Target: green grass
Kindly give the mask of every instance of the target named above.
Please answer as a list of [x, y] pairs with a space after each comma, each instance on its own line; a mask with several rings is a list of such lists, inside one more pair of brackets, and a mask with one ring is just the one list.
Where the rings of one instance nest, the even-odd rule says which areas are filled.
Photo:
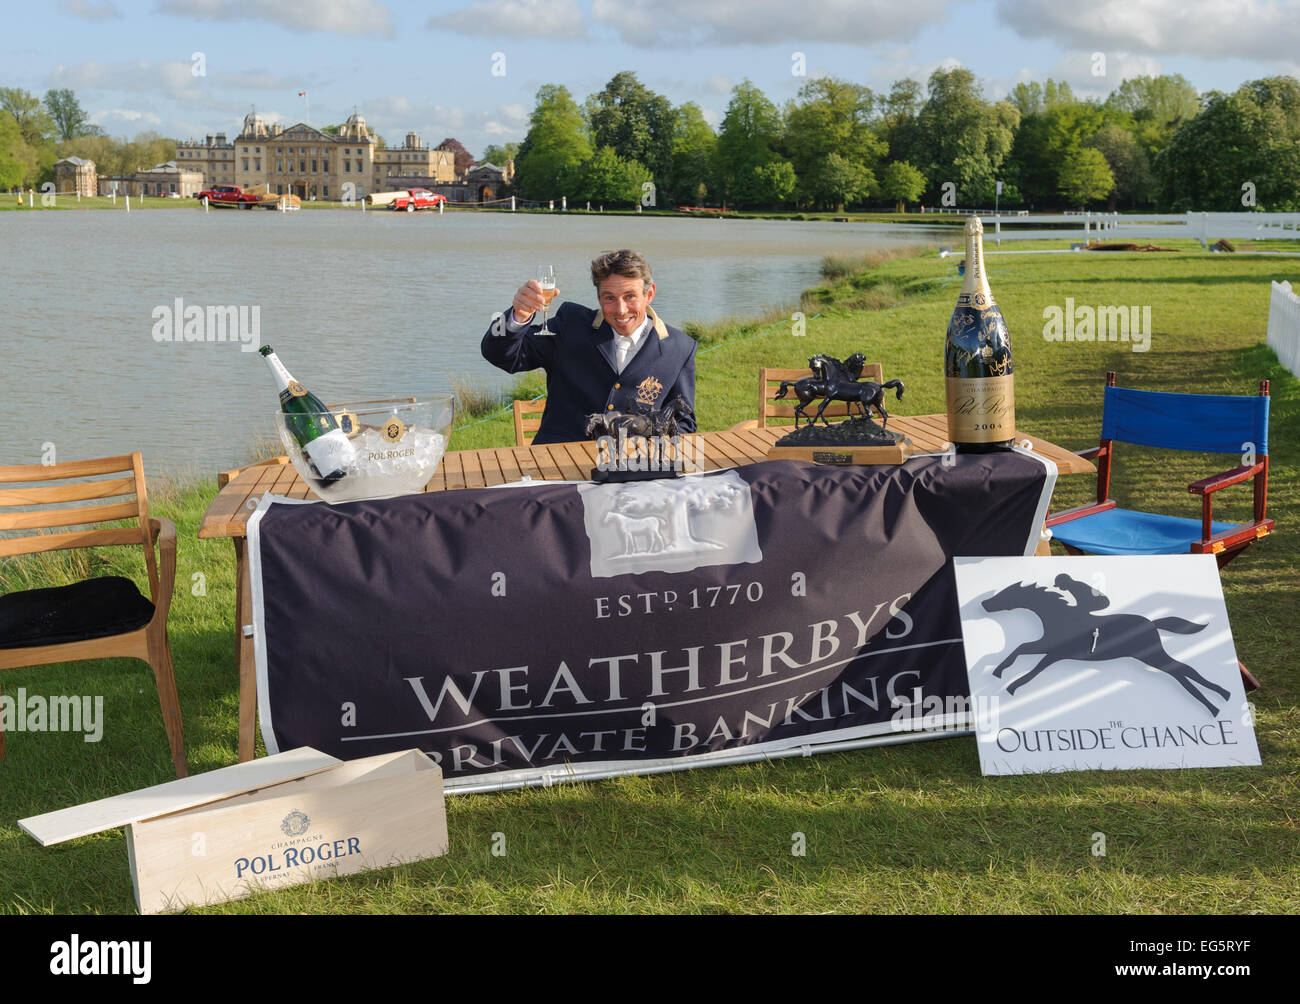
[[[1300, 260], [1185, 250], [1170, 254], [990, 257], [990, 282], [1014, 336], [1019, 427], [1075, 449], [1097, 444], [1103, 372], [1116, 368], [1124, 385], [1175, 391], [1251, 393], [1261, 376], [1273, 380], [1270, 510], [1279, 530], [1224, 570], [1223, 582], [1239, 656], [1265, 683], [1253, 698], [1263, 767], [1216, 770], [1100, 772], [983, 779], [972, 740], [963, 738], [769, 763], [449, 799], [450, 853], [437, 860], [260, 895], [207, 911], [236, 913], [575, 912], [964, 912], [1235, 913], [1300, 911], [1300, 877], [1295, 852], [1300, 811], [1300, 669], [1292, 639], [1300, 597], [1300, 386], [1263, 346], [1271, 278], [1300, 283]], [[0, 909], [19, 913], [132, 911], [123, 833], [115, 830], [44, 850], [17, 828], [15, 819], [167, 780], [172, 774], [151, 674], [143, 664], [116, 660], [4, 673], [4, 693], [104, 694], [108, 724], [101, 744], [85, 744], [78, 735], [13, 734], [0, 773]], [[869, 270], [830, 268], [827, 284], [804, 295], [807, 336], [795, 337], [788, 313], [709, 326], [699, 357], [697, 399], [702, 428], [723, 428], [756, 414], [755, 369], [800, 365], [817, 350], [841, 356], [860, 350], [908, 385], [900, 414], [942, 411], [942, 335], [958, 289], [955, 261], [930, 255], [885, 260]], [[237, 728], [231, 545], [194, 536], [214, 487], [167, 490], [151, 484], [155, 509], [177, 521], [180, 545], [171, 631], [192, 770], [205, 771], [233, 763]], [[1125, 448], [1117, 462], [1115, 493], [1123, 503], [1192, 516], [1199, 511], [1185, 484], [1237, 461]], [[1069, 296], [1081, 304], [1150, 304], [1154, 331], [1149, 353], [1133, 353], [1123, 344], [1049, 343], [1042, 338], [1043, 310]], [[467, 448], [513, 441], [507, 408], [494, 418], [472, 420], [454, 433], [453, 447]], [[87, 569], [8, 563], [0, 589], [54, 582]], [[1058, 482], [1056, 507], [1085, 502], [1092, 482], [1081, 475]], [[1229, 488], [1228, 519], [1246, 515], [1249, 491]], [[94, 568], [143, 574], [114, 554]], [[1096, 831], [1107, 834], [1106, 857], [1090, 853]], [[806, 856], [790, 854], [796, 832], [806, 834]], [[495, 833], [505, 834], [506, 856], [491, 854]], [[204, 575], [205, 595], [192, 595], [195, 572]]]
[[[53, 205], [43, 205], [41, 193], [37, 192], [33, 200], [33, 205], [29, 208], [27, 194], [23, 194], [20, 206], [16, 201], [17, 196], [12, 193], [0, 193], [0, 211], [20, 211], [114, 209], [125, 211], [125, 196], [119, 196], [116, 202], [110, 197], [94, 196], [83, 196], [79, 201], [75, 195], [57, 194]], [[178, 199], [131, 196], [131, 210], [144, 209], [167, 209], [202, 208], [194, 198]]]

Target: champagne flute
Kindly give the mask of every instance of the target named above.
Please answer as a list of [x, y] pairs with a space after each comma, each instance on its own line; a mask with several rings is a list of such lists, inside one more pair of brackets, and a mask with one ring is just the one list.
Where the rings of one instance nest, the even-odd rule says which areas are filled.
[[556, 286], [554, 270], [554, 266], [549, 264], [538, 265], [537, 274], [544, 300], [544, 319], [543, 330], [549, 332], [549, 305], [556, 294]]

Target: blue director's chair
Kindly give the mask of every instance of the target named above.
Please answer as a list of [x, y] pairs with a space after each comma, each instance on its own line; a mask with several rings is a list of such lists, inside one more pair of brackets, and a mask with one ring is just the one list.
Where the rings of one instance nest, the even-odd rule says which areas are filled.
[[[1069, 552], [1107, 555], [1214, 554], [1221, 568], [1253, 542], [1274, 530], [1274, 520], [1266, 518], [1268, 459], [1269, 381], [1260, 381], [1257, 397], [1154, 392], [1115, 387], [1115, 372], [1107, 372], [1100, 445], [1079, 454], [1096, 460], [1098, 471], [1096, 502], [1053, 514], [1045, 523]], [[1201, 520], [1122, 509], [1109, 496], [1112, 462], [1117, 442], [1167, 449], [1237, 454], [1254, 462], [1189, 484], [1188, 491], [1202, 498]], [[1224, 488], [1251, 480], [1253, 488], [1253, 519], [1247, 523], [1215, 522], [1212, 517], [1213, 494]], [[1242, 668], [1249, 684], [1255, 682]]]

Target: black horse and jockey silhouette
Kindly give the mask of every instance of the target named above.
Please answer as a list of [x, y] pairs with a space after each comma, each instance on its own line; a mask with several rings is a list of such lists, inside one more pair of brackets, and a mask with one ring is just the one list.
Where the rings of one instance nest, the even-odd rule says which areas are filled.
[[903, 381], [895, 379], [882, 383], [859, 380], [865, 364], [865, 354], [855, 353], [843, 361], [820, 353], [808, 359], [811, 376], [794, 381], [781, 381], [774, 399], [784, 399], [788, 390], [792, 388], [800, 403], [795, 406], [795, 427], [798, 428], [800, 415], [808, 421], [806, 407], [819, 397], [824, 399], [809, 424], [815, 425], [819, 418], [828, 427], [829, 423], [822, 415], [829, 403], [836, 400], [846, 402], [850, 419], [854, 418], [852, 411], [856, 402], [862, 420], [869, 420], [869, 410], [873, 406], [882, 419], [882, 429], [887, 428], [888, 414], [883, 406], [884, 388], [896, 388], [896, 399], [901, 400], [904, 390]]
[[1110, 599], [1089, 585], [1062, 574], [1055, 579], [1055, 590], [1037, 584], [1023, 583], [1009, 585], [981, 603], [988, 612], [1027, 608], [1041, 620], [1044, 632], [1039, 639], [1021, 644], [1007, 655], [992, 672], [999, 678], [1021, 655], [1041, 655], [1032, 669], [1007, 685], [1007, 694], [1012, 694], [1052, 664], [1066, 659], [1097, 663], [1129, 657], [1170, 675], [1216, 717], [1220, 710], [1192, 683], [1217, 694], [1226, 701], [1231, 693], [1207, 679], [1194, 668], [1176, 660], [1164, 650], [1159, 631], [1193, 635], [1208, 626], [1172, 616], [1153, 619], [1134, 614], [1096, 614], [1109, 605]]
[[617, 439], [621, 430], [628, 439], [639, 437], [650, 438], [661, 437], [670, 438], [678, 435], [680, 418], [691, 413], [691, 407], [680, 393], [662, 409], [646, 413], [611, 411], [589, 414], [585, 433], [588, 439], [594, 439], [605, 434]]

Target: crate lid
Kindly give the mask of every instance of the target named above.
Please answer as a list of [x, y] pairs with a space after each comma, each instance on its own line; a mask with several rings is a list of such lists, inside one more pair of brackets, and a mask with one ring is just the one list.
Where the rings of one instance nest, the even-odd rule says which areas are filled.
[[119, 795], [19, 820], [20, 827], [44, 846], [119, 827], [141, 820], [184, 810], [317, 772], [342, 763], [339, 759], [309, 747], [301, 747], [290, 751]]

